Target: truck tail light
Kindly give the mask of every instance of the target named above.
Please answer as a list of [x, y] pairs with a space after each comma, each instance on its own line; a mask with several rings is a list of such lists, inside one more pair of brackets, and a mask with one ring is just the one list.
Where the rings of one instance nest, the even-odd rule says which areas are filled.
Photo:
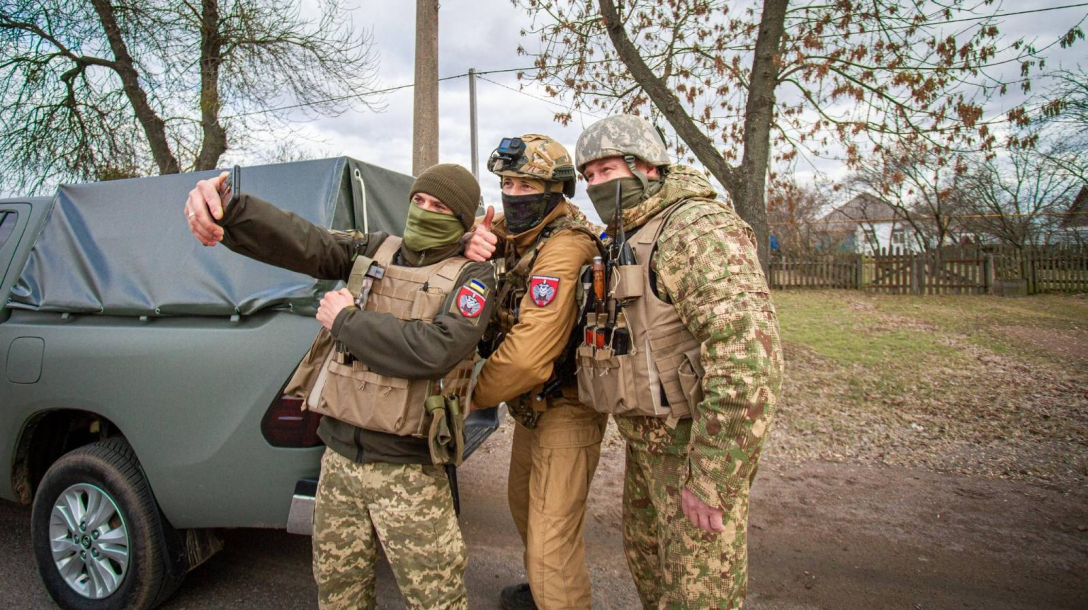
[[261, 431], [266, 440], [273, 446], [278, 447], [301, 448], [318, 446], [323, 443], [317, 434], [318, 425], [322, 416], [312, 411], [301, 409], [303, 400], [299, 398], [281, 395], [268, 409], [261, 423]]

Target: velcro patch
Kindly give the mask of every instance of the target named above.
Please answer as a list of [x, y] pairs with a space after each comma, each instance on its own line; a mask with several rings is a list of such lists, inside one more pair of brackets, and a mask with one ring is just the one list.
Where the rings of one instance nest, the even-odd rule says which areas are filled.
[[481, 281], [476, 279], [472, 279], [465, 285], [480, 294], [482, 296], [486, 296], [488, 291], [486, 285]]
[[456, 300], [456, 305], [461, 315], [467, 318], [475, 318], [480, 315], [486, 303], [486, 299], [484, 295], [471, 288], [469, 284], [460, 288]]
[[560, 278], [545, 276], [532, 276], [530, 283], [530, 294], [533, 301], [537, 306], [542, 307], [546, 306], [553, 301], [558, 293]]

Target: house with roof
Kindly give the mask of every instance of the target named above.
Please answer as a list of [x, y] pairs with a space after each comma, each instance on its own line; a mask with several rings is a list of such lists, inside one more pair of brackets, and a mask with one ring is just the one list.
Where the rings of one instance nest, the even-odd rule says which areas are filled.
[[868, 194], [863, 193], [856, 196], [831, 211], [818, 221], [825, 243], [830, 246], [837, 245], [843, 249], [865, 254], [872, 254], [883, 249], [898, 248], [909, 253], [922, 250], [925, 239], [919, 239], [914, 228], [902, 213], [892, 206]]
[[1065, 232], [1077, 233], [1081, 235], [1088, 233], [1088, 186], [1083, 186], [1078, 193], [1070, 205], [1070, 209], [1066, 210], [1062, 217], [1062, 221], [1058, 226]]

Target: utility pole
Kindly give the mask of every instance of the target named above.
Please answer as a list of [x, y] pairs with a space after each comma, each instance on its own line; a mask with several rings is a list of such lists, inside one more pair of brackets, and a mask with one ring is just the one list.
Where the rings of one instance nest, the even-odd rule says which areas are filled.
[[417, 176], [428, 168], [438, 163], [439, 125], [438, 90], [438, 18], [439, 4], [438, 0], [416, 0], [415, 79], [414, 96], [413, 143], [413, 174]]
[[478, 167], [478, 135], [477, 112], [476, 83], [476, 72], [474, 68], [470, 68], [468, 72], [470, 104], [470, 135], [471, 157], [471, 169], [474, 176], [479, 180]]

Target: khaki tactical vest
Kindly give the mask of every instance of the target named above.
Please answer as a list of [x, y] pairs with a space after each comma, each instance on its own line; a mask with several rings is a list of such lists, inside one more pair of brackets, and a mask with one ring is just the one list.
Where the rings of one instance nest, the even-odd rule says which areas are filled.
[[[582, 232], [599, 241], [593, 232], [566, 216], [559, 216], [543, 229], [532, 246], [517, 258], [510, 254], [503, 263], [505, 270], [493, 313], [493, 327], [497, 338], [491, 349], [497, 349], [502, 339], [518, 323], [521, 303], [528, 289], [537, 255], [551, 238], [563, 231], [570, 230]], [[574, 354], [565, 351], [553, 364], [553, 380], [506, 403], [509, 411], [514, 418], [527, 428], [534, 428], [540, 415], [549, 406], [550, 396], [540, 396], [540, 392], [551, 383], [567, 364], [573, 364]], [[581, 290], [581, 286], [578, 282], [576, 289]], [[574, 381], [572, 374], [570, 381]]]
[[681, 419], [690, 417], [694, 406], [703, 399], [701, 382], [704, 372], [700, 362], [700, 343], [685, 327], [673, 304], [660, 300], [654, 293], [651, 282], [651, 261], [658, 239], [667, 219], [687, 200], [666, 209], [652, 219], [629, 240], [638, 264], [614, 266], [606, 310], [615, 314], [617, 328], [627, 328], [630, 334], [628, 354], [616, 355], [609, 345], [600, 350], [584, 343], [577, 350], [579, 400], [599, 412], [627, 416], [650, 416], [666, 418], [672, 427]]
[[[432, 395], [455, 395], [463, 406], [468, 404], [475, 353], [460, 361], [442, 380], [412, 380], [381, 375], [354, 358], [337, 359], [333, 337], [323, 327], [285, 390], [285, 394], [307, 399], [303, 407], [364, 429], [403, 436], [427, 437], [428, 425], [425, 401]], [[433, 265], [421, 267], [395, 266], [391, 263], [402, 242], [400, 238], [390, 236], [383, 241], [372, 260], [384, 268], [384, 276], [374, 282], [363, 308], [367, 311], [391, 314], [401, 321], [420, 320], [430, 322], [438, 314], [464, 267], [471, 261], [459, 256], [451, 257]], [[352, 270], [353, 277], [365, 273], [372, 259], [359, 256]], [[349, 280], [349, 287], [355, 288], [354, 296], [359, 297], [356, 281]]]

